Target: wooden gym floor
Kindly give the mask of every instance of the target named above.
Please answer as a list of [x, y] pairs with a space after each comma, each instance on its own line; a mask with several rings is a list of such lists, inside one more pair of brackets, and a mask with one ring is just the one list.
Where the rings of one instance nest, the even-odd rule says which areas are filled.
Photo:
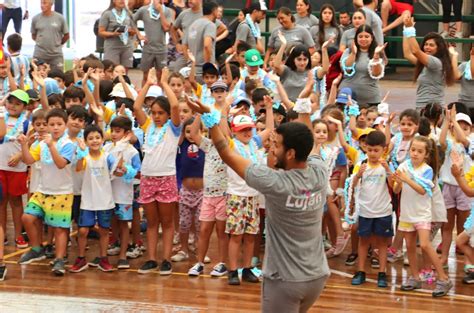
[[[7, 279], [0, 283], [0, 312], [255, 312], [260, 310], [260, 284], [244, 283], [240, 286], [228, 286], [225, 278], [217, 279], [204, 274], [198, 278], [187, 277], [187, 270], [196, 262], [193, 255], [189, 261], [173, 264], [173, 274], [164, 278], [156, 274], [140, 275], [135, 271], [145, 260], [144, 256], [130, 262], [133, 269], [117, 272], [105, 273], [93, 268], [81, 273], [68, 273], [63, 277], [55, 277], [50, 273], [49, 259], [35, 264], [21, 266], [16, 263], [20, 256], [27, 249], [17, 250], [13, 245], [13, 229], [10, 221], [7, 232], [10, 243], [5, 249], [5, 259], [8, 269]], [[452, 246], [449, 262], [449, 275], [455, 286], [447, 297], [439, 299], [432, 299], [430, 290], [435, 286], [424, 284], [423, 289], [415, 292], [401, 292], [398, 287], [408, 274], [408, 268], [399, 262], [388, 266], [389, 288], [385, 289], [376, 287], [377, 270], [367, 269], [368, 281], [362, 286], [352, 286], [350, 282], [356, 266], [351, 267], [345, 266], [344, 262], [350, 251], [350, 245], [340, 257], [329, 260], [332, 273], [320, 298], [310, 311], [341, 312], [367, 312], [379, 310], [386, 312], [425, 312], [429, 311], [450, 312], [474, 312], [474, 285], [462, 285], [463, 271], [463, 257], [455, 254]], [[389, 100], [392, 110], [399, 111], [411, 106], [414, 101], [415, 88], [410, 82], [386, 81], [382, 83], [384, 92], [390, 89], [391, 93]], [[98, 240], [89, 240], [88, 260], [94, 258], [98, 249]], [[74, 238], [69, 251], [69, 262], [73, 263], [77, 253], [77, 248]], [[212, 239], [209, 254], [214, 262], [217, 256], [215, 235]], [[457, 87], [452, 87], [447, 94], [447, 100], [456, 100]], [[205, 273], [209, 273], [214, 263], [205, 266]], [[110, 262], [115, 265], [118, 257], [111, 257]]]

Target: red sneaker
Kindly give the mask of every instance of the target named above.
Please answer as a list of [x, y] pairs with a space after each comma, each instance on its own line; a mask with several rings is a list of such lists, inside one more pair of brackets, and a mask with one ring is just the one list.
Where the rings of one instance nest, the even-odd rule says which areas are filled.
[[69, 270], [69, 271], [73, 273], [77, 273], [86, 270], [88, 267], [88, 263], [85, 258], [78, 258], [80, 257], [76, 258], [75, 262]]
[[107, 257], [102, 257], [98, 265], [98, 267], [101, 271], [105, 272], [109, 272], [114, 271], [114, 269], [112, 265], [109, 262]]
[[27, 243], [22, 235], [20, 235], [20, 237], [19, 235], [15, 241], [16, 245], [16, 247], [20, 249], [27, 248], [28, 246], [28, 241]]

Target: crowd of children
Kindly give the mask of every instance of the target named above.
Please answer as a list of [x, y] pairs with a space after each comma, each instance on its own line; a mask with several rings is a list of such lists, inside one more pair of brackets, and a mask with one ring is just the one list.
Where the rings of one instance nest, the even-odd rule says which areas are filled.
[[[327, 259], [340, 256], [350, 241], [352, 247], [345, 264], [358, 266], [351, 283], [357, 285], [365, 283], [367, 263], [378, 270], [377, 286], [388, 287], [387, 264], [403, 260], [404, 241], [411, 274], [400, 288], [407, 291], [421, 288], [423, 282], [437, 281], [432, 296], [445, 296], [453, 286], [446, 272], [454, 227], [457, 231], [456, 250], [464, 254], [465, 283], [474, 284], [474, 217], [473, 213], [474, 175], [471, 157], [474, 148], [471, 113], [464, 103], [430, 103], [418, 110], [408, 109], [396, 115], [380, 95], [377, 82], [384, 76], [385, 59], [383, 42], [377, 43], [372, 27], [361, 25], [344, 45], [344, 55], [333, 46], [339, 43], [334, 36], [324, 37], [324, 28], [334, 28], [332, 20], [324, 17], [319, 51], [300, 44], [285, 26], [274, 35], [281, 47], [268, 55], [267, 67], [259, 52], [244, 41], [237, 41], [232, 54], [221, 57], [219, 66], [208, 62], [200, 65], [191, 51], [186, 52], [190, 65], [172, 73], [167, 67], [149, 69], [140, 89], [132, 84], [124, 66], [89, 55], [75, 62], [71, 71], [52, 70], [40, 60], [29, 62], [21, 56], [21, 36], [14, 34], [6, 38], [9, 52], [0, 68], [3, 101], [0, 110], [0, 180], [2, 192], [0, 222], [0, 281], [6, 277], [7, 269], [3, 262], [8, 206], [12, 209], [15, 245], [19, 248], [31, 247], [20, 257], [19, 264], [27, 264], [47, 258], [52, 258], [52, 271], [57, 275], [65, 275], [68, 252], [78, 256], [68, 269], [72, 273], [81, 272], [92, 266], [104, 271], [130, 268], [128, 259], [140, 257], [146, 251], [145, 261], [137, 272], [141, 274], [159, 271], [160, 275], [171, 275], [173, 262], [187, 261], [194, 252], [198, 262], [188, 269], [190, 277], [204, 274], [211, 235], [216, 228], [218, 257], [210, 273], [212, 277], [227, 275], [229, 285], [239, 285], [242, 281], [259, 283], [260, 247], [265, 237], [265, 199], [222, 161], [193, 105], [198, 101], [220, 112], [220, 127], [234, 151], [254, 163], [272, 163], [271, 147], [273, 130], [281, 124], [294, 122], [298, 114], [294, 107], [305, 108], [310, 112], [314, 130], [315, 151], [325, 162], [329, 176], [322, 231]], [[444, 88], [442, 60], [438, 52], [443, 48], [434, 34], [421, 47], [410, 42], [416, 32], [411, 16], [405, 12], [402, 21], [404, 25], [404, 53], [416, 63], [421, 102], [424, 88]], [[474, 48], [469, 59], [458, 68], [448, 68], [461, 83], [461, 99], [473, 92]], [[99, 236], [98, 256], [87, 256], [88, 239], [92, 233]], [[368, 17], [373, 1], [363, 0], [364, 7], [353, 16]], [[68, 245], [73, 230], [77, 230], [77, 252], [72, 252]], [[439, 229], [443, 235], [438, 254], [432, 243]], [[248, 20], [251, 14], [264, 9], [255, 7], [243, 22], [251, 26], [250, 36], [259, 37]], [[372, 97], [359, 87], [368, 83], [378, 95]], [[418, 267], [417, 244], [422, 250], [422, 268]], [[440, 68], [441, 81], [429, 76]], [[111, 265], [108, 256], [119, 255], [115, 265]], [[161, 263], [157, 251], [159, 237], [161, 241]], [[203, 13], [214, 12], [214, 7], [206, 6]], [[146, 245], [142, 241], [141, 232], [146, 232]], [[284, 16], [287, 11], [280, 9], [277, 16]], [[450, 49], [452, 60], [458, 56]], [[308, 1], [297, 1], [301, 7]]]

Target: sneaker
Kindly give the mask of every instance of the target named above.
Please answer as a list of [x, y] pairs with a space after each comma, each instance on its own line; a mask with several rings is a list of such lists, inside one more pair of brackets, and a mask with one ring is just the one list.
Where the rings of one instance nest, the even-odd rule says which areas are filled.
[[432, 284], [436, 279], [435, 272], [432, 270], [421, 270], [419, 275], [422, 282], [427, 282], [425, 283]]
[[179, 251], [179, 252], [171, 257], [171, 261], [175, 262], [179, 262], [190, 259], [189, 258], [189, 254], [183, 251]]
[[403, 259], [403, 254], [401, 250], [397, 250], [392, 247], [389, 247], [387, 253], [387, 261], [391, 263], [394, 263], [398, 261]]
[[378, 258], [376, 257], [372, 257], [371, 260], [371, 267], [375, 269], [376, 269], [380, 268], [380, 264]]
[[73, 263], [72, 267], [68, 270], [73, 273], [77, 273], [86, 270], [88, 267], [88, 263], [86, 259], [87, 258], [81, 258], [77, 257], [74, 264]]
[[204, 264], [208, 264], [211, 263], [211, 258], [206, 255], [204, 258], [203, 262]]
[[180, 243], [180, 237], [179, 232], [175, 232], [173, 238], [173, 245], [176, 245]]
[[204, 267], [203, 264], [198, 262], [190, 269], [189, 268], [188, 275], [190, 276], [197, 277], [201, 274], [203, 274]]
[[260, 266], [260, 262], [258, 257], [252, 257], [251, 262], [251, 267], [254, 268], [252, 267], [257, 267], [259, 264]]
[[28, 242], [26, 242], [26, 241], [22, 235], [21, 235], [15, 240], [16, 246], [17, 248], [22, 249], [27, 248], [28, 246]]
[[236, 270], [234, 271], [229, 271], [227, 275], [228, 275], [228, 284], [231, 285], [240, 285], [240, 280], [238, 275], [238, 271]]
[[344, 250], [350, 238], [350, 234], [349, 233], [341, 236], [338, 236], [336, 242], [334, 254], [336, 256], [340, 255]]
[[6, 277], [7, 273], [7, 269], [5, 265], [1, 266], [0, 267], [0, 281], [4, 281]]
[[388, 287], [387, 280], [387, 276], [385, 272], [380, 272], [378, 273], [377, 282], [377, 286], [381, 288], [385, 288]]
[[474, 271], [472, 272], [467, 273], [465, 277], [463, 279], [463, 283], [466, 284], [474, 284]]
[[98, 265], [98, 267], [101, 271], [105, 272], [109, 272], [114, 271], [114, 270], [113, 266], [109, 263], [109, 261], [107, 257], [102, 257]]
[[156, 261], [152, 260], [148, 260], [138, 269], [138, 273], [141, 274], [147, 274], [157, 270], [158, 269], [158, 265]]
[[242, 272], [242, 280], [247, 282], [254, 283], [258, 283], [259, 281], [258, 277], [254, 274], [250, 268], [244, 268]]
[[111, 245], [107, 250], [107, 255], [110, 256], [115, 256], [120, 254], [120, 243], [117, 241]]
[[139, 247], [142, 252], [145, 252], [146, 250], [146, 246], [142, 243], [144, 242], [140, 240], [140, 241], [136, 243], [138, 247]]
[[221, 263], [223, 262], [216, 264], [210, 274], [213, 277], [221, 277], [228, 273], [225, 263]]
[[416, 289], [420, 289], [422, 287], [422, 283], [420, 280], [416, 280], [414, 277], [410, 276], [407, 281], [403, 284], [401, 286], [401, 290], [404, 291], [412, 291]]
[[170, 275], [172, 272], [172, 264], [167, 260], [163, 260], [160, 267], [159, 272], [161, 276]]
[[29, 264], [35, 261], [39, 261], [45, 259], [46, 257], [45, 253], [44, 255], [44, 250], [42, 247], [41, 250], [38, 252], [37, 252], [32, 249], [23, 254], [18, 262], [18, 264]]
[[466, 264], [463, 269], [465, 274], [469, 274], [470, 272], [474, 271], [474, 265], [472, 264]]
[[100, 257], [95, 257], [92, 261], [88, 262], [88, 265], [92, 267], [98, 267], [101, 259]]
[[349, 254], [345, 262], [345, 265], [348, 266], [353, 266], [355, 263], [358, 257], [358, 254], [356, 253], [353, 253]]
[[62, 276], [64, 275], [66, 271], [65, 270], [65, 265], [64, 260], [60, 259], [56, 259], [53, 266], [52, 271], [56, 276]]
[[[63, 261], [65, 264], [68, 263], [68, 256], [64, 256], [66, 257], [63, 257]], [[54, 266], [55, 262], [56, 259], [54, 259], [50, 261], [49, 264], [50, 266]]]
[[353, 285], [359, 285], [363, 284], [366, 280], [366, 273], [362, 271], [357, 271], [353, 277], [351, 283]]
[[452, 282], [449, 279], [446, 281], [437, 280], [436, 283], [435, 289], [433, 290], [432, 295], [434, 297], [441, 297], [446, 295], [453, 286]]
[[127, 249], [126, 256], [127, 258], [134, 259], [139, 257], [144, 254], [143, 253], [139, 247], [135, 244], [130, 244]]
[[55, 249], [53, 245], [51, 244], [47, 244], [44, 248], [44, 252], [46, 256], [46, 258], [51, 259], [53, 259], [55, 256]]
[[130, 265], [127, 259], [119, 259], [117, 264], [117, 268], [120, 269], [129, 269], [130, 267]]

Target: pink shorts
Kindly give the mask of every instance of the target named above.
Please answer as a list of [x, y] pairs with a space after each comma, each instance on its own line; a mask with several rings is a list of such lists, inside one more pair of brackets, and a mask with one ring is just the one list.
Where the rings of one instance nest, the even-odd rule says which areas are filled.
[[212, 197], [208, 197], [204, 196], [202, 202], [201, 210], [199, 218], [200, 221], [226, 221], [227, 216], [226, 215], [226, 196]]
[[140, 194], [137, 200], [139, 203], [146, 204], [155, 201], [164, 203], [168, 203], [177, 202], [179, 198], [177, 184], [176, 175], [171, 176], [162, 176], [158, 177], [142, 176], [140, 182]]
[[404, 222], [400, 221], [398, 226], [398, 230], [400, 231], [409, 232], [413, 232], [417, 230], [431, 230], [431, 222], [422, 222], [414, 223]]
[[449, 209], [455, 208], [461, 211], [467, 211], [471, 209], [472, 199], [466, 196], [459, 186], [447, 184], [443, 184], [442, 192], [445, 203], [446, 208]]

